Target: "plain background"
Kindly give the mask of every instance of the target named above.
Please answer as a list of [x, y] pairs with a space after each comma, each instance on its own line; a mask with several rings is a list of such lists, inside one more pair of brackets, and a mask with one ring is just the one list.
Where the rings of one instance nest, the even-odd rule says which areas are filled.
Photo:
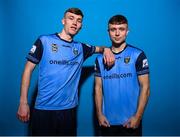
[[[180, 113], [180, 64], [179, 60], [180, 42], [180, 0], [102, 0], [104, 1], [98, 0], [0, 0], [0, 79], [0, 135], [28, 135], [28, 125], [17, 121], [16, 114], [19, 102], [21, 76], [24, 66], [26, 60], [25, 57], [29, 51], [32, 45], [38, 36], [42, 34], [51, 34], [60, 31], [62, 27], [61, 20], [66, 9], [72, 7], [79, 7], [84, 13], [83, 27], [81, 31], [75, 38], [75, 40], [94, 45], [105, 45], [110, 46], [111, 43], [107, 31], [107, 23], [110, 17], [116, 14], [123, 14], [128, 18], [130, 31], [128, 37], [127, 42], [135, 46], [144, 50], [148, 58], [150, 67], [151, 91], [150, 97], [143, 119], [143, 135], [180, 135], [180, 117], [179, 119]], [[78, 112], [78, 135], [94, 135], [94, 119], [93, 115], [94, 111], [93, 102], [93, 73], [90, 73], [81, 84], [79, 105]], [[31, 85], [29, 91], [29, 103], [32, 99], [33, 92], [36, 88], [38, 68], [36, 69], [32, 76]], [[84, 67], [92, 70], [96, 55], [94, 55], [90, 58], [84, 63]]]

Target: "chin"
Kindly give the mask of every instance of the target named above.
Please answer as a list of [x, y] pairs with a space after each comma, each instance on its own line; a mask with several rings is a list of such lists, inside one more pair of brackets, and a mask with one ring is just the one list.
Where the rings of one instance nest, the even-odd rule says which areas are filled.
[[123, 43], [120, 41], [114, 41], [115, 45], [116, 43], [117, 45]]
[[73, 36], [77, 34], [78, 33], [70, 33], [71, 36]]
[[75, 35], [79, 32], [77, 31], [73, 31], [69, 33], [72, 35]]

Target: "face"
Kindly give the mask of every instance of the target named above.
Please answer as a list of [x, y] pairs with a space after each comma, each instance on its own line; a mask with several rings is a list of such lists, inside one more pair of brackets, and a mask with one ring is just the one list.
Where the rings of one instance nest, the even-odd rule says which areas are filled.
[[81, 28], [82, 26], [82, 17], [81, 15], [77, 15], [73, 13], [68, 12], [64, 15], [66, 16], [62, 19], [62, 24], [64, 25], [64, 29], [67, 35], [71, 35], [72, 36], [76, 35]]
[[126, 38], [128, 33], [128, 28], [127, 24], [109, 24], [109, 33], [110, 39], [111, 39], [113, 43], [117, 44], [121, 44], [124, 40], [125, 41]]

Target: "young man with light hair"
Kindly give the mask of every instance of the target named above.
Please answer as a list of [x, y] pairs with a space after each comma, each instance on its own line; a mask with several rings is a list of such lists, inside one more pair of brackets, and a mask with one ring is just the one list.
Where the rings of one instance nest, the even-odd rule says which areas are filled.
[[103, 56], [99, 55], [96, 60], [95, 75], [95, 100], [97, 116], [100, 127], [100, 131], [101, 135], [106, 136], [142, 136], [142, 130], [141, 121], [145, 107], [147, 103], [150, 92], [149, 77], [149, 68], [147, 60], [145, 53], [141, 50], [125, 42], [128, 34], [128, 22], [126, 18], [122, 15], [116, 15], [111, 17], [108, 23], [108, 30], [112, 45], [111, 49], [114, 54], [115, 58], [115, 64], [110, 68], [106, 67], [103, 62]]
[[76, 134], [77, 123], [76, 114], [76, 108], [78, 104], [78, 86], [80, 78], [83, 62], [90, 56], [94, 53], [104, 53], [104, 60], [106, 64], [111, 66], [114, 61], [114, 56], [109, 48], [98, 47], [92, 46], [79, 42], [73, 40], [73, 37], [78, 33], [82, 26], [83, 14], [81, 10], [77, 8], [71, 8], [65, 11], [64, 16], [62, 20], [63, 28], [61, 32], [49, 35], [43, 35], [38, 38], [27, 56], [27, 61], [22, 78], [21, 89], [20, 102], [17, 114], [18, 117], [21, 121], [26, 122], [30, 119], [30, 111], [27, 98], [28, 94], [28, 90], [32, 73], [37, 63], [39, 67], [38, 86], [38, 91], [34, 109], [32, 117], [32, 135], [50, 136], [57, 135], [64, 135], [75, 136]]

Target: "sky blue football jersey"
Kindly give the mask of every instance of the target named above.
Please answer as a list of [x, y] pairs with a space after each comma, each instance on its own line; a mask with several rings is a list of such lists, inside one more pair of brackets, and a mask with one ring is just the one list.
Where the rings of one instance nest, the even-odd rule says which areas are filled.
[[81, 73], [82, 65], [85, 59], [93, 54], [95, 50], [95, 46], [90, 46], [82, 43], [73, 41], [69, 42], [64, 40], [59, 37], [57, 33], [56, 34], [46, 35], [40, 36], [36, 41], [32, 47], [27, 57], [28, 60], [36, 64], [39, 64], [38, 89], [37, 98], [36, 97], [35, 107], [36, 109], [49, 110], [60, 110], [72, 108], [77, 106], [78, 102], [78, 86], [80, 78]]
[[138, 103], [138, 99], [140, 94], [140, 86], [138, 80], [138, 76], [141, 75], [147, 74], [149, 73], [149, 69], [147, 59], [143, 51], [132, 46], [128, 45], [127, 45], [122, 52], [118, 53], [114, 53], [115, 57], [115, 63], [113, 67], [111, 68], [107, 68], [103, 63], [103, 56], [99, 55], [96, 60], [95, 71], [95, 76], [101, 77], [102, 81], [103, 97], [103, 113], [106, 117], [112, 126], [113, 125], [122, 125], [132, 116], [136, 113]]

